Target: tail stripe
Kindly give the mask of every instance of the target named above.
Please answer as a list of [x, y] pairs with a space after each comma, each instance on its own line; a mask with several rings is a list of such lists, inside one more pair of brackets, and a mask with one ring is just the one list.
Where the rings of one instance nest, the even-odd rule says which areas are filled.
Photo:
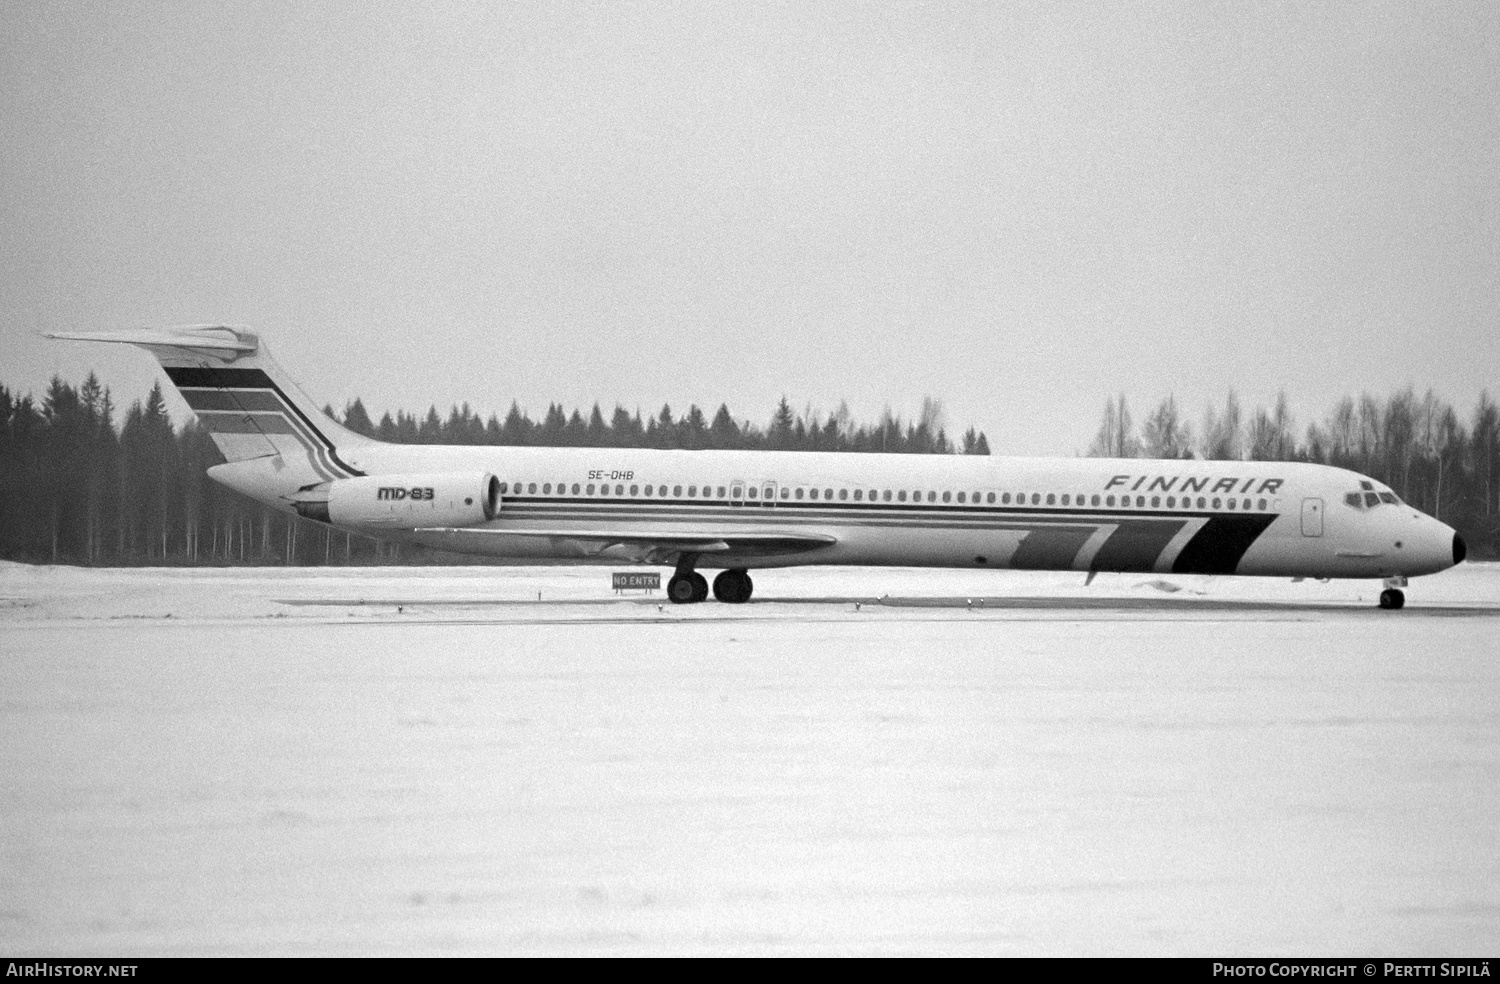
[[239, 434], [280, 434], [296, 436], [306, 444], [292, 422], [282, 414], [255, 414], [249, 415], [237, 412], [212, 412], [207, 414], [199, 413], [211, 431], [220, 433]]
[[182, 394], [191, 409], [198, 413], [220, 411], [283, 412], [284, 408], [280, 398], [273, 393], [253, 390], [230, 393], [218, 390], [182, 389]]
[[277, 389], [276, 385], [264, 371], [259, 369], [165, 366], [165, 370], [174, 384], [180, 387], [193, 387], [231, 390], [236, 389]]
[[[260, 430], [264, 433], [290, 433], [299, 437], [306, 446], [314, 466], [328, 478], [359, 476], [365, 473], [348, 465], [338, 457], [335, 446], [263, 370], [255, 369], [165, 366], [165, 371], [192, 408], [203, 415], [206, 423], [231, 433], [254, 432], [254, 425], [267, 423], [269, 413], [284, 415], [291, 430]], [[229, 430], [221, 426], [232, 415], [250, 430]]]

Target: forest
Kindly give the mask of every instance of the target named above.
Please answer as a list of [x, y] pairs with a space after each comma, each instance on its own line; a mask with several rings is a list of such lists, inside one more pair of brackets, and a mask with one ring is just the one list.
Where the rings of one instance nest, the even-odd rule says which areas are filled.
[[[204, 471], [223, 460], [206, 431], [191, 420], [179, 428], [171, 422], [159, 383], [121, 414], [111, 394], [92, 374], [77, 387], [55, 377], [40, 400], [0, 387], [0, 557], [17, 561], [95, 565], [334, 565], [476, 563], [470, 558], [384, 543], [272, 511], [211, 481]], [[1500, 411], [1485, 392], [1466, 416], [1429, 391], [1420, 397], [1410, 388], [1386, 396], [1343, 397], [1323, 418], [1298, 430], [1283, 393], [1272, 407], [1244, 411], [1232, 390], [1221, 406], [1208, 406], [1195, 426], [1169, 396], [1136, 424], [1125, 395], [1108, 398], [1090, 456], [1308, 461], [1346, 467], [1386, 482], [1406, 501], [1460, 530], [1475, 559], [1500, 556]], [[505, 417], [482, 417], [465, 404], [441, 416], [434, 405], [421, 418], [401, 410], [374, 421], [359, 398], [342, 412], [324, 411], [356, 432], [392, 442], [475, 445], [778, 449], [807, 451], [990, 454], [987, 436], [970, 427], [956, 444], [946, 435], [941, 402], [927, 398], [916, 420], [905, 421], [887, 411], [875, 424], [854, 424], [845, 406], [830, 415], [794, 411], [783, 397], [764, 427], [736, 418], [722, 405], [710, 420], [696, 405], [676, 416], [668, 405], [652, 417], [617, 407], [607, 420], [597, 404], [587, 416], [553, 403], [539, 422], [513, 404]]]

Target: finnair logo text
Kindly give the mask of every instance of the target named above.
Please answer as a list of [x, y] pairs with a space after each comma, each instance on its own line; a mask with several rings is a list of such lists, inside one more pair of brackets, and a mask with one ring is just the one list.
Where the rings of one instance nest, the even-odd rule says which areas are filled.
[[1114, 475], [1105, 486], [1106, 491], [1120, 489], [1126, 491], [1195, 493], [1275, 495], [1284, 483], [1283, 479], [1275, 478], [1266, 479], [1227, 477], [1220, 478], [1149, 475], [1134, 476], [1128, 475]]

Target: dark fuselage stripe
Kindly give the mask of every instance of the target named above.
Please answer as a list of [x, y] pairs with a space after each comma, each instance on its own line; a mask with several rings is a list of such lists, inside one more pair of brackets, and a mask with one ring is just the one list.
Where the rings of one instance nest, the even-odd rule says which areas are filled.
[[1219, 574], [1233, 574], [1247, 550], [1272, 523], [1276, 516], [1257, 514], [1242, 514], [1233, 516], [1221, 515], [1212, 517], [1193, 537], [1175, 559], [1172, 568], [1174, 573]]

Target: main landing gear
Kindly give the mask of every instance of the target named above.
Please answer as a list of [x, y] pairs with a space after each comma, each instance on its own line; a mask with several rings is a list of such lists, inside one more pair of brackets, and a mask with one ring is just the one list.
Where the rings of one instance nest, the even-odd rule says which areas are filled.
[[[690, 556], [682, 558], [674, 575], [668, 580], [667, 595], [674, 604], [687, 604], [705, 601], [710, 590], [705, 577], [692, 569], [698, 557]], [[713, 594], [718, 601], [729, 603], [743, 603], [749, 600], [753, 591], [753, 582], [745, 569], [732, 569], [721, 572], [713, 582]]]
[[1386, 579], [1385, 586], [1379, 597], [1379, 608], [1389, 610], [1398, 610], [1404, 607], [1405, 600], [1404, 593], [1399, 589], [1407, 585], [1407, 579], [1403, 577]]

